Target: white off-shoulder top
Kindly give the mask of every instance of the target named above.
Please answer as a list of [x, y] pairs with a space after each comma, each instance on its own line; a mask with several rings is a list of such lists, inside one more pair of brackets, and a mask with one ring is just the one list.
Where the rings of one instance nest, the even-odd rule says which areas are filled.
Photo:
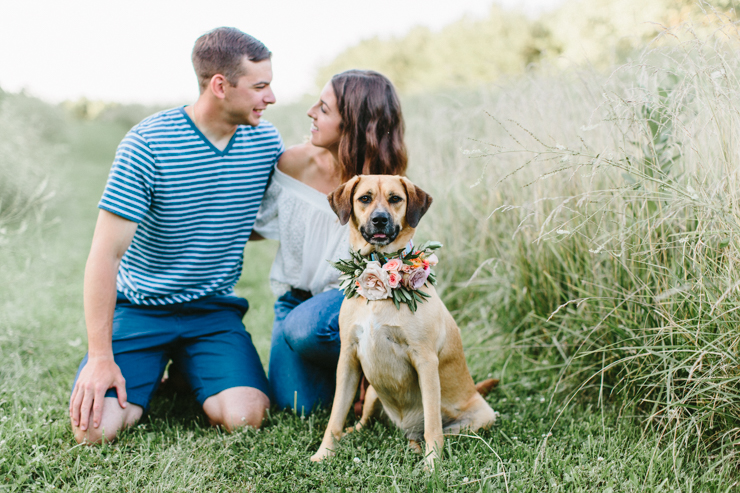
[[349, 257], [348, 225], [341, 226], [338, 218], [329, 205], [326, 195], [275, 168], [274, 174], [261, 204], [255, 223], [254, 230], [265, 238], [279, 240], [280, 244], [270, 274], [270, 282], [273, 293], [278, 297], [293, 288], [309, 291], [314, 295], [339, 287], [338, 277], [341, 273], [328, 262]]

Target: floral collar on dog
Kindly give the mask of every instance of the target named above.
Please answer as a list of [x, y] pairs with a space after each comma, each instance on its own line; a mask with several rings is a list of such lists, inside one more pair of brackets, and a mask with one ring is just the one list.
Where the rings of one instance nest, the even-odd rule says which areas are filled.
[[351, 258], [332, 263], [342, 274], [339, 278], [341, 282], [340, 289], [344, 290], [345, 297], [349, 299], [359, 295], [370, 301], [391, 299], [399, 310], [401, 302], [407, 304], [412, 312], [416, 312], [417, 304], [431, 296], [419, 289], [428, 282], [435, 286], [436, 282], [435, 272], [431, 269], [439, 262], [434, 251], [443, 246], [440, 242], [428, 241], [416, 251], [411, 240], [407, 247], [391, 254], [373, 253], [367, 256], [350, 250]]

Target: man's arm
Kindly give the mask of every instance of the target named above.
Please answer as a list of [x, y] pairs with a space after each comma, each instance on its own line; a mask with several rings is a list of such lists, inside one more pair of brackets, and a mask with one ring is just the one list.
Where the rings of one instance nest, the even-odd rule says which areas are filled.
[[129, 247], [138, 224], [104, 210], [100, 210], [85, 271], [84, 284], [84, 308], [88, 339], [88, 361], [78, 378], [70, 400], [70, 414], [73, 425], [84, 431], [88, 428], [91, 408], [93, 413], [93, 425], [96, 429], [100, 425], [105, 392], [112, 387], [116, 387], [119, 405], [123, 408], [127, 406], [125, 381], [118, 366], [114, 362], [112, 348], [112, 323], [116, 300], [116, 279], [121, 258]]

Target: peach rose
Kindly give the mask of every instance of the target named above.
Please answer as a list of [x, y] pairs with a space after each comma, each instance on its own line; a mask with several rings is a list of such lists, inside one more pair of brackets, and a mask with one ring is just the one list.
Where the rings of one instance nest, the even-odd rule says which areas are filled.
[[391, 288], [395, 288], [398, 287], [402, 279], [402, 274], [396, 271], [391, 271], [388, 275], [388, 284]]
[[438, 256], [437, 258], [436, 254], [433, 253], [427, 257], [426, 256], [426, 260], [430, 263], [428, 264], [433, 267], [433, 266], [437, 265], [438, 261]]
[[404, 264], [403, 263], [400, 259], [397, 258], [389, 260], [386, 264], [383, 265], [383, 269], [390, 272], [394, 271], [397, 272], [401, 269]]
[[357, 280], [359, 284], [358, 293], [370, 301], [386, 299], [391, 296], [391, 287], [389, 283], [389, 277], [388, 272], [383, 269], [378, 261], [372, 261], [367, 263], [364, 270]]

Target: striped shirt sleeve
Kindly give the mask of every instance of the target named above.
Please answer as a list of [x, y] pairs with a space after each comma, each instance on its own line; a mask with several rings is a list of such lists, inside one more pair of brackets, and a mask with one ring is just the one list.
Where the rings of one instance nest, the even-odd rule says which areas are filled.
[[272, 179], [263, 197], [262, 202], [258, 211], [253, 229], [263, 237], [268, 239], [279, 240], [279, 235], [278, 202], [282, 187]]
[[113, 163], [103, 195], [97, 207], [137, 223], [142, 221], [151, 204], [154, 180], [155, 161], [149, 145], [137, 131], [133, 130], [128, 133], [119, 146]]

